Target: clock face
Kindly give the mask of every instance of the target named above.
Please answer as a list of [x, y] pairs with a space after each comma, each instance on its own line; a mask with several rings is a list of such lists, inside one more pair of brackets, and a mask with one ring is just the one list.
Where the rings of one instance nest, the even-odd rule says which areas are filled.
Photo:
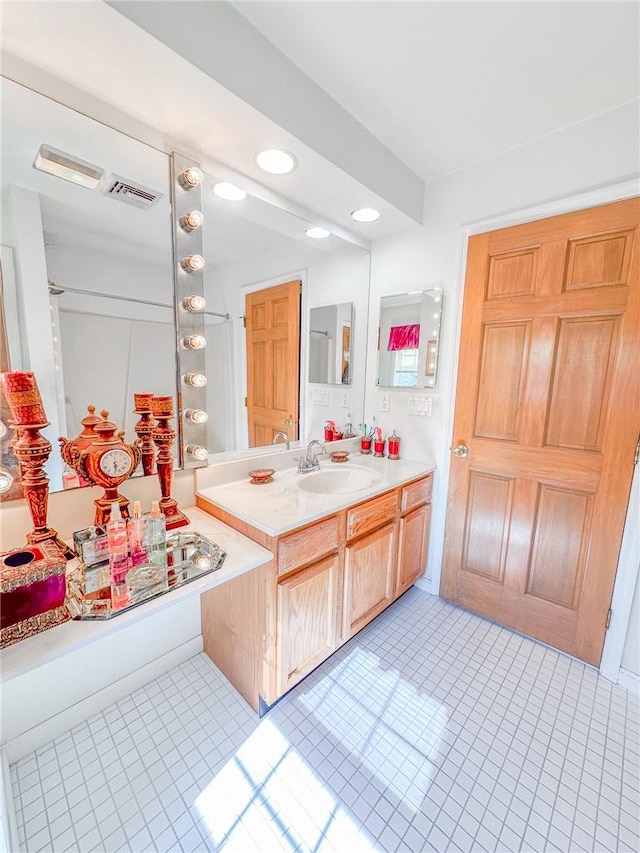
[[106, 475], [115, 478], [120, 477], [128, 473], [131, 466], [131, 458], [126, 451], [119, 449], [113, 449], [104, 454], [100, 459], [99, 464], [100, 470]]

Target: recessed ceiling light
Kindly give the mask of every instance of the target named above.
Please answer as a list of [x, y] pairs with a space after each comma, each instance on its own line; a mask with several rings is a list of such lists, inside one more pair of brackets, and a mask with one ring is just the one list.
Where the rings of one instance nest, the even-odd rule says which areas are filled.
[[274, 174], [286, 174], [294, 170], [297, 165], [297, 160], [292, 154], [286, 151], [277, 149], [267, 149], [256, 155], [256, 162], [260, 168], [267, 172]]
[[381, 217], [381, 212], [373, 208], [362, 208], [356, 210], [351, 213], [351, 217], [357, 222], [363, 223], [367, 223], [375, 221]]
[[221, 198], [228, 201], [241, 201], [245, 199], [247, 195], [246, 191], [229, 182], [220, 182], [215, 184], [213, 190], [216, 195]]
[[313, 226], [305, 229], [305, 234], [309, 237], [315, 239], [323, 239], [329, 237], [331, 232], [324, 228], [317, 226]]
[[94, 189], [99, 184], [105, 170], [44, 144], [40, 148], [33, 165], [36, 169], [58, 177], [89, 189]]

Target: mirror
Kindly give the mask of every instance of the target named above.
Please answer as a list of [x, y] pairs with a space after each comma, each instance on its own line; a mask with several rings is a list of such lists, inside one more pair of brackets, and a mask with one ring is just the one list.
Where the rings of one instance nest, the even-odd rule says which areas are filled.
[[309, 347], [309, 381], [313, 383], [336, 385], [351, 385], [351, 340], [353, 320], [353, 304], [348, 302], [314, 308], [310, 310]]
[[[207, 439], [211, 462], [234, 454], [272, 445], [277, 433], [285, 433], [291, 443], [323, 437], [325, 420], [363, 420], [370, 252], [334, 235], [320, 240], [307, 237], [305, 229], [314, 224], [252, 196], [235, 201], [220, 199], [214, 188], [221, 182], [216, 176], [206, 173], [203, 183], [203, 254], [207, 262], [203, 281], [207, 303], [206, 327], [207, 403], [209, 414]], [[333, 301], [336, 309], [334, 331], [345, 329], [345, 378], [350, 384], [341, 384], [343, 366], [335, 364], [333, 384], [322, 397], [314, 393], [316, 377], [312, 364], [313, 336], [318, 310]], [[279, 293], [288, 284], [295, 292], [298, 281], [299, 320], [285, 319], [296, 308]], [[285, 365], [292, 358], [294, 367]]]
[[[11, 81], [2, 79], [2, 295], [8, 337], [7, 350], [10, 370], [34, 370], [50, 424], [44, 432], [54, 448], [46, 467], [52, 492], [78, 483], [74, 473], [64, 472], [56, 438], [77, 436], [89, 404], [109, 411], [109, 418], [125, 431], [128, 442], [135, 439], [134, 391], [177, 396], [168, 156]], [[81, 183], [89, 178], [87, 164], [103, 172], [92, 189]], [[62, 163], [58, 154], [40, 150], [44, 144], [74, 160], [71, 164]], [[33, 168], [40, 151], [40, 168]]]
[[443, 301], [443, 295], [440, 287], [428, 290], [382, 297], [380, 303], [377, 374], [377, 385], [387, 387], [435, 388], [437, 375], [439, 340]]

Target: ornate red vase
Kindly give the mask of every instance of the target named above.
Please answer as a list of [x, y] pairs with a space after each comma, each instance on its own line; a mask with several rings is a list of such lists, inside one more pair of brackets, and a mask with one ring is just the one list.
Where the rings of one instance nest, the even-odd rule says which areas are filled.
[[168, 421], [173, 420], [173, 398], [169, 396], [153, 396], [152, 401], [152, 414], [157, 422], [151, 435], [158, 450], [156, 462], [162, 497], [160, 501], [160, 508], [165, 516], [167, 530], [187, 525], [190, 521], [179, 508], [176, 500], [171, 497], [171, 488], [174, 462], [171, 450], [176, 438], [176, 432]]

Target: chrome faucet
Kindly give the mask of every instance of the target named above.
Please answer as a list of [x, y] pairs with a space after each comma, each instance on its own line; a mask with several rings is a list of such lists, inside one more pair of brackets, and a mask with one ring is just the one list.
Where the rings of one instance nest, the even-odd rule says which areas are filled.
[[283, 431], [279, 431], [274, 434], [274, 436], [272, 444], [275, 445], [279, 443], [277, 439], [283, 438], [286, 446], [286, 450], [290, 450], [290, 442], [287, 433]]
[[320, 469], [319, 462], [316, 454], [312, 454], [312, 449], [316, 444], [320, 449], [321, 454], [326, 454], [326, 449], [323, 443], [318, 440], [312, 440], [307, 447], [306, 457], [299, 458], [297, 471], [300, 473], [304, 473]]

